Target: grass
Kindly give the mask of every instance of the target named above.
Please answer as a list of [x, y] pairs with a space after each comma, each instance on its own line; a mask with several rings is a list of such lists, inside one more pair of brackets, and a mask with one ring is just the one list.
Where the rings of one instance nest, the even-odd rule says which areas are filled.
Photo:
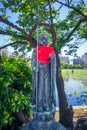
[[74, 70], [68, 69], [63, 69], [61, 70], [63, 79], [66, 81], [68, 80], [71, 75], [73, 79], [77, 81], [82, 81], [82, 83], [83, 83], [85, 88], [87, 88], [87, 70], [79, 69], [72, 69]]
[[[86, 77], [87, 79], [87, 70], [77, 69], [72, 69], [74, 70], [68, 69], [62, 69], [62, 75], [65, 79], [65, 76], [69, 77], [67, 76], [72, 75], [73, 77], [77, 77], [78, 80], [80, 76], [82, 78], [84, 78]], [[78, 77], [78, 76], [79, 76], [79, 77]]]

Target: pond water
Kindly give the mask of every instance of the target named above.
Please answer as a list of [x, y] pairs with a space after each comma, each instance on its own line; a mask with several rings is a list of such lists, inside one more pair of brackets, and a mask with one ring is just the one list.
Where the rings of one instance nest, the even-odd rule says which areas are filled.
[[[69, 81], [64, 81], [65, 92], [67, 96], [68, 104], [74, 106], [76, 106], [87, 105], [87, 89], [84, 89], [84, 83], [83, 85], [82, 81], [77, 81], [75, 80], [70, 76], [68, 80]], [[58, 106], [58, 103], [57, 104]]]
[[84, 88], [84, 83], [83, 85], [82, 81], [78, 81], [74, 80], [71, 76], [68, 81], [64, 81], [65, 89], [65, 90], [67, 97], [69, 105], [78, 106], [83, 105], [87, 105], [87, 90], [85, 89]]

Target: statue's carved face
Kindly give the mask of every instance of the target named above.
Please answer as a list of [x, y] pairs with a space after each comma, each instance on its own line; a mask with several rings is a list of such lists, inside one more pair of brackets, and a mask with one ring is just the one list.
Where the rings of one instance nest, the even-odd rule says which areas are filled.
[[42, 33], [39, 37], [38, 42], [39, 45], [46, 46], [48, 44], [48, 40], [47, 35], [43, 34]]

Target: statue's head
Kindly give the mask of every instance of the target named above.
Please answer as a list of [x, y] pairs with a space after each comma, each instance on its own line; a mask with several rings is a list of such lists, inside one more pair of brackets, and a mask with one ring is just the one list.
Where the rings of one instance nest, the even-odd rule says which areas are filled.
[[44, 45], [42, 46], [48, 45], [48, 39], [46, 34], [40, 34], [39, 38], [38, 39], [38, 44], [40, 45]]

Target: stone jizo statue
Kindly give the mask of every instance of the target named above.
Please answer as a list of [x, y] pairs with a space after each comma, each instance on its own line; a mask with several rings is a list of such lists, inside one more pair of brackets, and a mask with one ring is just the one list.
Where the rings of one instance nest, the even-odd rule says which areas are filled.
[[52, 111], [53, 107], [54, 109], [56, 105], [55, 93], [56, 83], [56, 77], [55, 79], [56, 73], [56, 56], [54, 48], [48, 45], [48, 40], [47, 35], [43, 34], [41, 34], [38, 39], [38, 42], [36, 47], [33, 51], [32, 56], [32, 79], [33, 89], [33, 93], [32, 104], [35, 105], [35, 111], [39, 112], [48, 111]]

